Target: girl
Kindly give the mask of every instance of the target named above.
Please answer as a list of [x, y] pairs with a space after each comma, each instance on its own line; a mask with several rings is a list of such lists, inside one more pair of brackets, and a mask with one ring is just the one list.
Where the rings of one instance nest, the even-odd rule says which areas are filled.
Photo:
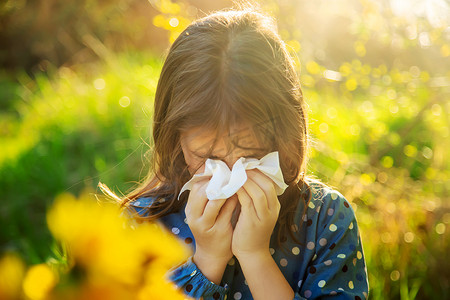
[[[251, 9], [216, 12], [189, 25], [172, 45], [164, 63], [156, 91], [153, 130], [154, 147], [151, 172], [143, 185], [125, 198], [123, 204], [140, 217], [152, 220], [158, 220], [193, 249], [193, 257], [170, 273], [170, 279], [192, 297], [207, 299], [315, 299], [363, 299], [367, 297], [368, 286], [363, 253], [354, 212], [341, 194], [305, 176], [308, 136], [305, 107], [299, 81], [294, 68], [293, 61], [276, 31], [273, 20]], [[206, 177], [194, 184], [189, 192], [180, 193], [183, 186], [195, 174], [204, 173], [206, 159], [222, 161], [231, 169], [239, 158], [260, 159], [272, 152], [277, 152], [284, 182], [288, 187], [278, 197], [273, 180], [257, 169], [248, 170], [246, 183], [228, 199], [208, 200], [205, 191], [210, 179]]]

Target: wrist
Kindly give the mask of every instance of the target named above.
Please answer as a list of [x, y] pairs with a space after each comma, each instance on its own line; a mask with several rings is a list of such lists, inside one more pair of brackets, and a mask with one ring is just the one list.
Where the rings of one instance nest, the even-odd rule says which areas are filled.
[[251, 252], [241, 252], [235, 253], [236, 258], [237, 258], [241, 265], [244, 264], [251, 264], [254, 262], [259, 262], [267, 260], [273, 260], [272, 256], [268, 248], [267, 250], [263, 250]]
[[232, 254], [231, 256], [227, 255], [223, 255], [211, 254], [210, 252], [204, 251], [200, 248], [197, 248], [193, 256], [193, 261], [208, 264], [222, 265], [226, 265], [232, 257]]
[[196, 251], [193, 256], [192, 260], [197, 266], [206, 278], [215, 284], [219, 285], [223, 276], [225, 269], [229, 260], [229, 258], [210, 255], [201, 251]]

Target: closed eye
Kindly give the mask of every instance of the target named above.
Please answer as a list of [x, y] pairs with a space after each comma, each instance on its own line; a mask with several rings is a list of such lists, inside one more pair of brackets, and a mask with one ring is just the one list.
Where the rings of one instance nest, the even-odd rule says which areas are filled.
[[[204, 160], [208, 159], [217, 160], [222, 160], [222, 158], [217, 156], [209, 156], [205, 155], [193, 154], [196, 156], [200, 159]], [[265, 154], [259, 153], [252, 153], [244, 156], [242, 157], [249, 158], [253, 158], [260, 159], [265, 156]]]

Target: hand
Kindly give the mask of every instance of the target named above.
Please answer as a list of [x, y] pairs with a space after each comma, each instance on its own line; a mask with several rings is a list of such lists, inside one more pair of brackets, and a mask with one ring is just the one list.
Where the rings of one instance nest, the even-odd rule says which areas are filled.
[[232, 257], [231, 245], [233, 230], [231, 223], [231, 216], [238, 202], [236, 197], [228, 199], [209, 201], [206, 196], [206, 189], [209, 179], [205, 179], [194, 184], [190, 192], [185, 210], [188, 225], [193, 233], [196, 244], [196, 250], [193, 259], [204, 275], [211, 281], [219, 284], [227, 263]]
[[232, 243], [232, 253], [240, 260], [247, 255], [254, 256], [260, 254], [264, 255], [269, 252], [270, 239], [278, 217], [281, 206], [277, 197], [273, 181], [258, 170], [249, 170], [247, 173], [248, 179], [244, 185], [238, 190], [237, 194], [241, 207], [241, 212], [233, 234]]

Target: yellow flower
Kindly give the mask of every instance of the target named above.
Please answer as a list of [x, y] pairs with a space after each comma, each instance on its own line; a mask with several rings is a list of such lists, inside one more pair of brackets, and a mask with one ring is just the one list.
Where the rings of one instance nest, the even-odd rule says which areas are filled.
[[21, 259], [17, 256], [13, 254], [7, 254], [1, 258], [0, 263], [0, 299], [17, 299], [20, 292], [21, 286], [25, 271], [25, 267]]
[[23, 290], [25, 294], [28, 298], [33, 300], [46, 299], [58, 280], [55, 275], [48, 265], [44, 264], [40, 264], [31, 267], [28, 271], [23, 282]]
[[[102, 291], [104, 286], [117, 290], [116, 295], [127, 292], [126, 286], [138, 293], [148, 275], [149, 270], [152, 270], [153, 278], [161, 280], [169, 269], [185, 260], [190, 254], [188, 248], [181, 243], [167, 231], [154, 223], [144, 223], [134, 228], [127, 225], [127, 221], [116, 204], [106, 203], [100, 205], [90, 197], [86, 195], [77, 200], [73, 196], [65, 194], [57, 198], [47, 216], [48, 226], [54, 237], [66, 244], [77, 265], [85, 271], [87, 281], [85, 289], [89, 295], [95, 291]], [[164, 286], [172, 285], [168, 282]]]
[[165, 278], [166, 268], [160, 265], [154, 265], [152, 268], [148, 269], [146, 275], [145, 284], [137, 296], [137, 299], [142, 300], [147, 299], [164, 300], [162, 299], [178, 300], [182, 300], [188, 298], [184, 294]]

